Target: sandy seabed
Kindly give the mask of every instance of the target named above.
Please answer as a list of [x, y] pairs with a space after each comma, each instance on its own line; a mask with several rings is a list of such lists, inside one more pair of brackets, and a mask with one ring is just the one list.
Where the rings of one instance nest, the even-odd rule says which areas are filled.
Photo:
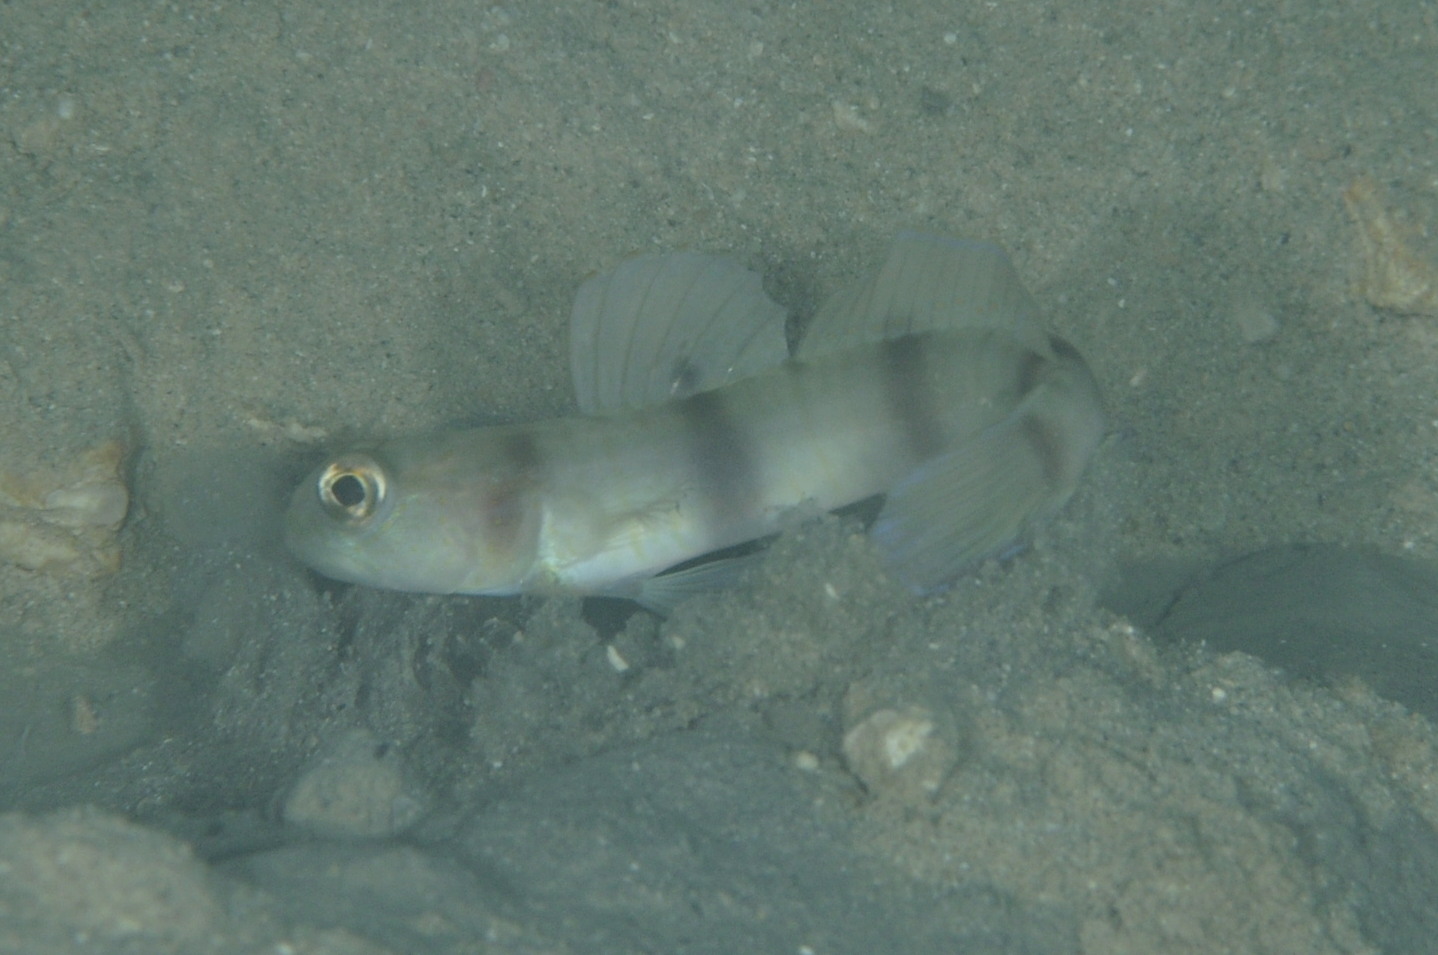
[[[0, 13], [0, 698], [0, 951], [587, 952], [1421, 952], [1438, 950], [1438, 752], [1434, 610], [1407, 581], [1438, 554], [1438, 293], [1437, 7], [1432, 3], [750, 3], [102, 4], [20, 1]], [[899, 228], [990, 239], [1008, 248], [1053, 328], [1084, 351], [1105, 390], [1111, 432], [1079, 494], [1028, 551], [921, 602], [886, 580], [852, 520], [828, 518], [782, 536], [752, 580], [691, 602], [666, 621], [579, 602], [416, 597], [325, 584], [282, 553], [276, 523], [290, 487], [324, 452], [350, 440], [568, 413], [565, 317], [576, 284], [635, 251], [702, 249], [744, 260], [799, 320], [873, 264]], [[1254, 618], [1291, 620], [1324, 595], [1284, 577], [1276, 605], [1193, 586], [1207, 629], [1182, 631], [1167, 612], [1184, 582], [1249, 552], [1312, 543], [1367, 557], [1322, 566], [1406, 602], [1347, 600], [1333, 668], [1300, 669], [1248, 638]]]

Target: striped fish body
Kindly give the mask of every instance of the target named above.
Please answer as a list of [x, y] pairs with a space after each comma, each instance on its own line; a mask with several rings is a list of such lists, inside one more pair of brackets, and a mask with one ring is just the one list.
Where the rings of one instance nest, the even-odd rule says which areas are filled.
[[[667, 567], [774, 532], [799, 509], [832, 510], [881, 492], [894, 492], [873, 531], [898, 574], [922, 591], [1014, 538], [1069, 494], [1102, 432], [1096, 389], [1078, 353], [1057, 338], [993, 322], [913, 323], [878, 334], [843, 332], [853, 317], [832, 317], [834, 345], [779, 362], [745, 357], [752, 344], [716, 346], [707, 364], [683, 343], [660, 347], [627, 374], [610, 375], [608, 349], [632, 357], [655, 325], [671, 333], [716, 320], [708, 301], [737, 282], [695, 282], [674, 301], [652, 291], [682, 267], [661, 259], [641, 278], [616, 269], [600, 305], [576, 310], [575, 379], [588, 415], [395, 441], [341, 455], [315, 472], [296, 492], [286, 526], [289, 544], [311, 567], [338, 579], [413, 591], [496, 594], [529, 593], [611, 594], [632, 597], [662, 610], [673, 603]], [[740, 307], [754, 328], [773, 323], [772, 307], [755, 299]], [[586, 331], [622, 338], [620, 349], [582, 343]], [[689, 395], [656, 402], [656, 393], [687, 387]], [[634, 372], [663, 371], [636, 389]], [[625, 298], [634, 283], [646, 293], [637, 305]]]

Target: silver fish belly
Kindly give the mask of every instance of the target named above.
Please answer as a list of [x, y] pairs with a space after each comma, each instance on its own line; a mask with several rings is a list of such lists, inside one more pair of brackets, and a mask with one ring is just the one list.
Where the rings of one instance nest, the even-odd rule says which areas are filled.
[[629, 596], [663, 613], [687, 592], [723, 577], [723, 565], [662, 573], [685, 560], [773, 533], [798, 508], [834, 509], [882, 492], [889, 495], [871, 532], [891, 571], [917, 591], [932, 590], [979, 559], [1001, 552], [1069, 497], [1103, 433], [1098, 390], [1075, 349], [1041, 330], [1006, 257], [991, 245], [902, 233], [882, 268], [855, 292], [820, 311], [793, 359], [784, 347], [782, 311], [765, 296], [755, 275], [725, 259], [688, 254], [633, 259], [582, 286], [571, 321], [571, 365], [582, 416], [398, 440], [343, 453], [319, 468], [295, 491], [286, 520], [286, 542], [307, 565], [338, 580], [411, 591], [480, 594], [563, 593]]

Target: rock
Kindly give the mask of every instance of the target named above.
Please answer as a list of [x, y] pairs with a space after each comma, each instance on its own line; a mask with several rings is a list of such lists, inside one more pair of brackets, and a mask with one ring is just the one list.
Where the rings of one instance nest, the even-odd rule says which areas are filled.
[[1438, 268], [1432, 261], [1411, 249], [1410, 238], [1418, 233], [1418, 228], [1406, 228], [1401, 217], [1396, 217], [1387, 206], [1381, 186], [1370, 177], [1362, 176], [1355, 180], [1343, 193], [1346, 208], [1358, 229], [1364, 260], [1364, 272], [1359, 289], [1373, 307], [1405, 314], [1438, 317]]
[[117, 571], [121, 559], [116, 533], [127, 515], [130, 495], [120, 475], [124, 451], [117, 441], [108, 441], [77, 456], [67, 464], [48, 473], [21, 475], [0, 468], [0, 559], [29, 571], [58, 575], [102, 576]]
[[876, 795], [895, 794], [910, 802], [930, 799], [937, 793], [957, 762], [957, 752], [952, 740], [939, 730], [938, 722], [932, 712], [922, 707], [908, 706], [898, 709], [884, 708], [875, 711], [849, 728], [844, 735], [842, 747], [846, 764], [869, 792]]
[[423, 816], [424, 799], [409, 783], [399, 752], [375, 739], [366, 729], [351, 729], [336, 740], [298, 780], [283, 801], [283, 821], [325, 837], [343, 839], [383, 838], [402, 832]]

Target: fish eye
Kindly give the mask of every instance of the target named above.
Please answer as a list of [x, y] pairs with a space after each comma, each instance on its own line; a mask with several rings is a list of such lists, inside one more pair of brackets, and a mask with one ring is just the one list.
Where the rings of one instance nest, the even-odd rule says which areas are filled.
[[386, 488], [383, 472], [377, 464], [367, 458], [348, 457], [329, 464], [320, 474], [317, 483], [317, 491], [320, 503], [328, 513], [347, 522], [360, 523], [371, 518], [385, 498]]

